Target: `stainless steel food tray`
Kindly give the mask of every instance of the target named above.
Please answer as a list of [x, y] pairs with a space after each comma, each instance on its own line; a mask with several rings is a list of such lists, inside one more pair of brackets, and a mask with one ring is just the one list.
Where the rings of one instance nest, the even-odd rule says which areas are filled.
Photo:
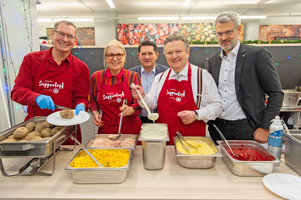
[[215, 154], [207, 155], [194, 155], [184, 154], [178, 151], [176, 145], [178, 140], [177, 136], [173, 138], [174, 142], [175, 150], [177, 160], [180, 165], [186, 168], [193, 168], [191, 169], [198, 168], [203, 169], [215, 167], [216, 159], [218, 157], [222, 157], [222, 155], [215, 145], [211, 138], [205, 137], [185, 137], [184, 136], [185, 140], [201, 141], [206, 142], [209, 146], [215, 150]]
[[287, 165], [295, 171], [300, 175], [301, 175], [301, 159], [298, 157], [300, 157], [301, 147], [301, 135], [299, 134], [286, 134], [285, 132], [284, 136], [285, 140], [285, 164]]
[[[130, 149], [131, 151], [131, 159], [133, 159], [135, 154], [136, 147], [138, 136], [137, 134], [121, 134], [121, 136], [119, 140], [129, 139], [133, 139], [135, 140], [134, 145], [133, 147], [106, 147], [105, 148], [118, 149]], [[101, 147], [91, 147], [95, 140], [100, 139], [108, 139], [108, 136], [112, 134], [99, 134], [97, 135], [96, 135], [87, 143], [85, 147], [88, 149], [96, 149], [103, 148], [105, 147]]]
[[277, 158], [266, 149], [260, 144], [254, 141], [234, 140], [233, 140], [228, 141], [228, 142], [232, 149], [249, 149], [257, 151], [259, 153], [264, 156], [268, 157], [272, 157], [274, 159], [271, 161], [242, 161], [232, 158], [227, 151], [228, 147], [225, 142], [221, 141], [217, 141], [221, 148], [222, 158], [232, 173], [238, 176], [264, 176], [273, 172], [274, 166], [274, 164], [278, 163], [282, 163], [282, 161]]
[[[144, 141], [159, 142], [166, 141], [164, 142], [169, 142], [169, 134], [167, 124], [163, 123], [144, 123], [141, 128], [141, 130], [139, 136], [138, 141]], [[143, 137], [144, 132], [144, 128], [146, 127], [157, 126], [163, 126], [163, 128], [164, 128], [166, 132], [165, 133], [165, 137], [161, 138], [147, 138]]]
[[3, 157], [38, 157], [36, 158], [42, 157], [46, 157], [50, 155], [75, 131], [75, 126], [70, 126], [66, 127], [50, 138], [38, 141], [18, 142], [1, 142], [11, 135], [12, 135], [15, 130], [20, 127], [25, 127], [28, 122], [34, 122], [35, 124], [43, 122], [46, 120], [46, 116], [37, 116], [39, 117], [34, 117], [11, 128], [4, 131], [0, 133], [0, 158]]
[[[89, 168], [75, 168], [70, 166], [71, 162], [77, 157], [79, 157], [87, 153], [84, 150], [80, 149], [77, 154], [73, 157], [66, 167], [65, 170], [71, 170], [72, 172], [72, 178], [75, 184], [76, 183], [121, 183], [125, 181], [126, 179], [130, 164], [130, 158], [125, 166], [116, 168], [117, 167]], [[100, 148], [98, 149], [88, 149], [88, 151], [92, 153], [92, 152], [100, 149]], [[131, 151], [128, 149], [123, 149], [121, 150], [128, 151], [131, 155]], [[113, 150], [117, 150], [115, 149], [102, 148], [101, 149]], [[131, 156], [130, 154], [129, 159]]]

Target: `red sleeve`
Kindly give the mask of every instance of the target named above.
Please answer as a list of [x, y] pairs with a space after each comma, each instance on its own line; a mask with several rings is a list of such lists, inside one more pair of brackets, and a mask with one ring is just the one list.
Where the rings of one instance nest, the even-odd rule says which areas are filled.
[[36, 100], [37, 96], [42, 95], [39, 93], [33, 92], [33, 84], [34, 64], [36, 65], [40, 63], [36, 63], [32, 64], [32, 58], [33, 54], [29, 54], [24, 57], [24, 58], [19, 70], [18, 74], [15, 80], [15, 84], [12, 90], [11, 95], [11, 99], [16, 102], [22, 105], [36, 105], [35, 98]]
[[85, 104], [85, 109], [88, 110], [89, 106], [88, 96], [89, 94], [89, 80], [90, 76], [88, 67], [87, 66], [87, 65], [80, 61], [80, 62], [76, 64], [79, 66], [79, 76], [75, 89], [75, 93], [73, 97], [73, 100], [75, 104], [74, 107], [79, 104], [81, 103]]
[[94, 110], [99, 111], [100, 111], [100, 108], [98, 106], [97, 96], [98, 92], [98, 87], [100, 80], [101, 82], [100, 78], [102, 77], [101, 73], [104, 71], [96, 71], [98, 72], [94, 72], [91, 77], [91, 81], [89, 82], [91, 82], [90, 93], [90, 108], [93, 113]]

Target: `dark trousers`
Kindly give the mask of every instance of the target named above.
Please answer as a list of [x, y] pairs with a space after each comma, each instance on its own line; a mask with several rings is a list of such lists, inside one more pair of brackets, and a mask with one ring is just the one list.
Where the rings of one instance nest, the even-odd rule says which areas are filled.
[[228, 141], [229, 140], [253, 140], [254, 138], [254, 131], [251, 125], [247, 119], [232, 121], [217, 119], [214, 121], [209, 121], [207, 124], [209, 125], [208, 129], [211, 137], [213, 141], [217, 144], [216, 141], [218, 140], [222, 140], [219, 134], [215, 128], [212, 124], [215, 124], [219, 129]]
[[148, 117], [140, 117], [142, 123], [153, 123], [153, 121], [148, 119]]

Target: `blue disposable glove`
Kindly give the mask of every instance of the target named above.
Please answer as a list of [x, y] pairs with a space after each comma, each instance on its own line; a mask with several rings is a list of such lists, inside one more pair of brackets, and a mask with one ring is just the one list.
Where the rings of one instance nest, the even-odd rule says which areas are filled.
[[52, 109], [53, 112], [55, 108], [54, 103], [51, 97], [49, 96], [44, 95], [40, 95], [35, 99], [37, 100], [35, 100], [38, 105], [41, 109]]
[[80, 103], [80, 104], [77, 105], [75, 109], [76, 110], [75, 114], [78, 115], [80, 111], [85, 111], [85, 109], [84, 105]]

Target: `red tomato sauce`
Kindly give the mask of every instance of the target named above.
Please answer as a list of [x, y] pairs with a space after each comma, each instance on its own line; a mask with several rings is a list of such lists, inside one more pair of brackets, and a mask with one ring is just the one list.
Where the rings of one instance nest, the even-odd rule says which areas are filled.
[[249, 149], [232, 149], [234, 153], [235, 154], [239, 156], [234, 156], [230, 150], [228, 149], [227, 151], [232, 158], [242, 161], [272, 161], [275, 159], [272, 156], [268, 155], [262, 155], [257, 152], [257, 151]]

